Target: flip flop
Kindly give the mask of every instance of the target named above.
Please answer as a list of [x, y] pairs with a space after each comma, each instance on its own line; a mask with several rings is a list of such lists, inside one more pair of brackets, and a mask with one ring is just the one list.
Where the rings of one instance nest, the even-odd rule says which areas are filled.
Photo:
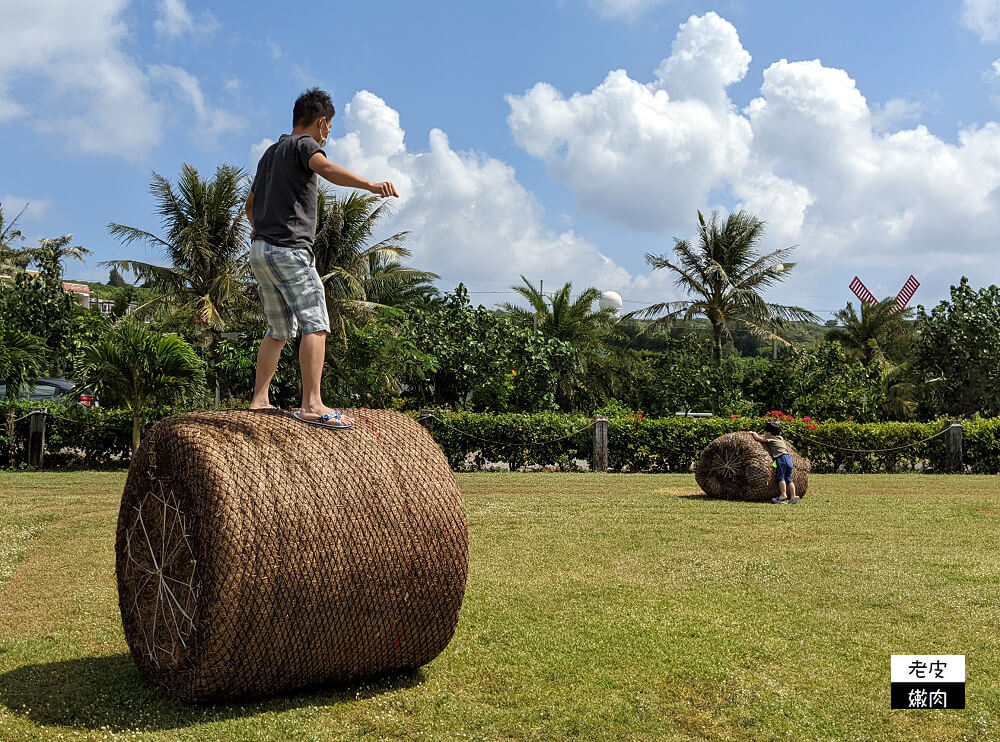
[[301, 416], [301, 411], [292, 412], [292, 415], [295, 419], [306, 424], [318, 427], [333, 429], [349, 429], [353, 427], [353, 424], [343, 422], [341, 413], [337, 409], [314, 420], [307, 420]]
[[263, 408], [249, 408], [249, 411], [254, 412], [269, 413], [279, 409], [277, 406], [271, 405], [269, 407]]

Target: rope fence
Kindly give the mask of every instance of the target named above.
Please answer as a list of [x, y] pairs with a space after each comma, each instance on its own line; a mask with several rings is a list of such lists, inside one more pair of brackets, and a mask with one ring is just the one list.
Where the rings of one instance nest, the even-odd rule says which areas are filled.
[[[701, 450], [716, 436], [733, 430], [728, 421], [674, 426], [665, 418], [641, 420], [596, 417], [581, 425], [581, 416], [538, 414], [496, 416], [465, 413], [457, 419], [437, 410], [423, 409], [417, 420], [430, 430], [455, 467], [482, 466], [486, 462], [506, 462], [513, 469], [541, 465], [565, 465], [565, 458], [589, 460], [590, 470], [686, 472]], [[872, 446], [840, 445], [829, 440], [842, 434], [828, 430], [822, 439], [795, 430], [789, 440], [811, 447], [820, 471], [884, 472], [911, 469], [1000, 473], [1000, 428], [991, 420], [953, 422], [929, 436], [928, 424], [890, 430], [853, 428], [843, 434], [847, 439], [876, 435], [875, 442], [899, 440], [899, 436], [922, 435], [920, 439], [894, 445]], [[63, 464], [68, 451], [86, 461], [127, 463], [131, 440], [124, 440], [125, 428], [104, 415], [94, 418], [70, 416], [44, 408], [13, 418], [13, 424], [31, 420], [31, 433], [18, 433], [16, 451], [10, 438], [5, 445], [2, 461], [27, 458], [30, 466], [40, 466], [44, 453], [45, 419], [61, 424], [52, 428], [53, 440], [62, 442]], [[925, 448], [916, 458], [892, 455], [919, 448], [944, 437], [944, 447]], [[0, 419], [0, 429], [12, 427], [11, 419]], [[479, 452], [461, 440], [481, 444]], [[474, 454], [478, 463], [468, 464], [468, 457]], [[149, 417], [143, 427], [159, 418]], [[90, 425], [98, 426], [90, 436]], [[592, 437], [593, 450], [586, 439]]]
[[[574, 443], [574, 450], [562, 453], [590, 458], [592, 471], [606, 471], [609, 462], [613, 470], [687, 472], [691, 463], [710, 439], [703, 439], [705, 435], [714, 436], [712, 431], [697, 432], [693, 427], [681, 435], [658, 428], [665, 421], [657, 419], [652, 429], [634, 422], [599, 418], [564, 434], [528, 439], [518, 437], [514, 430], [510, 436], [491, 436], [455, 423], [440, 413], [424, 409], [419, 419], [426, 424], [436, 423], [448, 432], [437, 436], [439, 444], [449, 450], [452, 461], [458, 466], [475, 452], [482, 461], [507, 462], [513, 468], [527, 466], [529, 462], [521, 459], [530, 454], [534, 457], [533, 464], [550, 464], [556, 462], [541, 459], [561, 454], [543, 449], [593, 430], [593, 458], [584, 455]], [[835, 458], [819, 455], [818, 465], [830, 471], [896, 471], [908, 468], [954, 471], [969, 471], [962, 458], [961, 424], [954, 423], [920, 439], [890, 446], [845, 446], [796, 432], [791, 440], [829, 451]], [[895, 459], [892, 454], [919, 449], [948, 435], [953, 430], [953, 435], [945, 439], [945, 449], [928, 451], [916, 463], [909, 458]], [[456, 437], [484, 444], [482, 452], [467, 451]], [[981, 454], [970, 459], [981, 468], [990, 466]], [[614, 448], [609, 452], [608, 429], [615, 431], [612, 441]], [[978, 435], [976, 445], [990, 443]], [[728, 431], [717, 425], [719, 435]], [[506, 460], [511, 455], [517, 460]]]
[[861, 449], [841, 447], [803, 435], [797, 436], [800, 440], [805, 440], [820, 446], [845, 452], [868, 454], [893, 452], [913, 448], [935, 439], [944, 435], [949, 431], [950, 426], [935, 434], [919, 441], [912, 442], [904, 445], [889, 448], [873, 449]]
[[75, 424], [86, 424], [87, 421], [75, 419], [56, 414], [55, 413], [47, 412], [45, 416]]
[[554, 438], [542, 440], [524, 441], [519, 441], [508, 438], [502, 440], [488, 439], [462, 430], [453, 425], [445, 419], [435, 415], [426, 415], [421, 417], [421, 421], [431, 419], [441, 423], [457, 433], [464, 436], [477, 441], [499, 446], [516, 445], [522, 445], [526, 447], [544, 445], [548, 445], [572, 438], [582, 433], [595, 427], [594, 421], [574, 431], [565, 435]]

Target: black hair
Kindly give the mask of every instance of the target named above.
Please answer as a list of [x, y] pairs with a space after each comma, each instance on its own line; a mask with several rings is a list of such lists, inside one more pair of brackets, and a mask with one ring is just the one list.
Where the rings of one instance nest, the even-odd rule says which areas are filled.
[[324, 91], [318, 88], [311, 88], [300, 95], [295, 102], [293, 109], [293, 127], [308, 127], [319, 118], [325, 116], [329, 121], [335, 116], [335, 108], [329, 95]]
[[781, 426], [779, 422], [772, 420], [765, 424], [764, 429], [766, 431], [775, 434], [781, 434]]

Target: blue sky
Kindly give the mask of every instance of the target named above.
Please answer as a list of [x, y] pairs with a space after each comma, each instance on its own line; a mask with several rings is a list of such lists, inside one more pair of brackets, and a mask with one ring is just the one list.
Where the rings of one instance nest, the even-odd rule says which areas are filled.
[[[159, 229], [147, 189], [152, 171], [174, 179], [185, 161], [208, 173], [225, 161], [252, 170], [257, 152], [290, 128], [290, 105], [302, 89], [317, 84], [332, 92], [338, 111], [328, 155], [367, 178], [395, 180], [403, 195], [386, 230], [411, 230], [415, 265], [442, 274], [442, 289], [463, 281], [475, 292], [507, 291], [521, 273], [552, 288], [566, 281], [620, 291], [630, 308], [678, 296], [668, 275], [648, 272], [643, 254], [669, 252], [675, 237], [691, 237], [697, 210], [748, 208], [769, 222], [767, 249], [796, 244], [798, 267], [771, 299], [802, 305], [825, 316], [853, 299], [846, 286], [855, 273], [879, 296], [894, 294], [912, 271], [924, 284], [914, 301], [933, 305], [964, 273], [977, 285], [1000, 282], [996, 245], [1000, 222], [1000, 43], [1000, 0], [806, 3], [777, 0], [707, 3], [682, 0], [545, 0], [486, 3], [426, 2], [334, 3], [279, 13], [271, 3], [99, 0], [0, 0], [5, 42], [0, 52], [0, 201], [8, 218], [30, 201], [21, 225], [29, 240], [69, 233], [95, 253], [85, 265], [70, 266], [69, 276], [103, 280], [99, 261], [126, 256], [158, 261], [156, 252], [118, 246], [107, 234], [108, 221]], [[486, 305], [513, 297], [481, 293]]]

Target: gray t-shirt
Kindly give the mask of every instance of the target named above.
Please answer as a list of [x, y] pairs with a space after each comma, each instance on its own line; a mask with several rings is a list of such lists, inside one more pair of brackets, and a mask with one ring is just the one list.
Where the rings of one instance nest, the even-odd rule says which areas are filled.
[[318, 187], [316, 173], [309, 168], [309, 160], [315, 153], [323, 151], [318, 142], [309, 135], [289, 135], [285, 134], [266, 150], [260, 159], [251, 190], [254, 195], [253, 208], [254, 230], [256, 237], [276, 246], [311, 250], [316, 234]]
[[769, 434], [763, 444], [772, 458], [776, 459], [780, 456], [789, 453], [787, 443], [781, 435]]

